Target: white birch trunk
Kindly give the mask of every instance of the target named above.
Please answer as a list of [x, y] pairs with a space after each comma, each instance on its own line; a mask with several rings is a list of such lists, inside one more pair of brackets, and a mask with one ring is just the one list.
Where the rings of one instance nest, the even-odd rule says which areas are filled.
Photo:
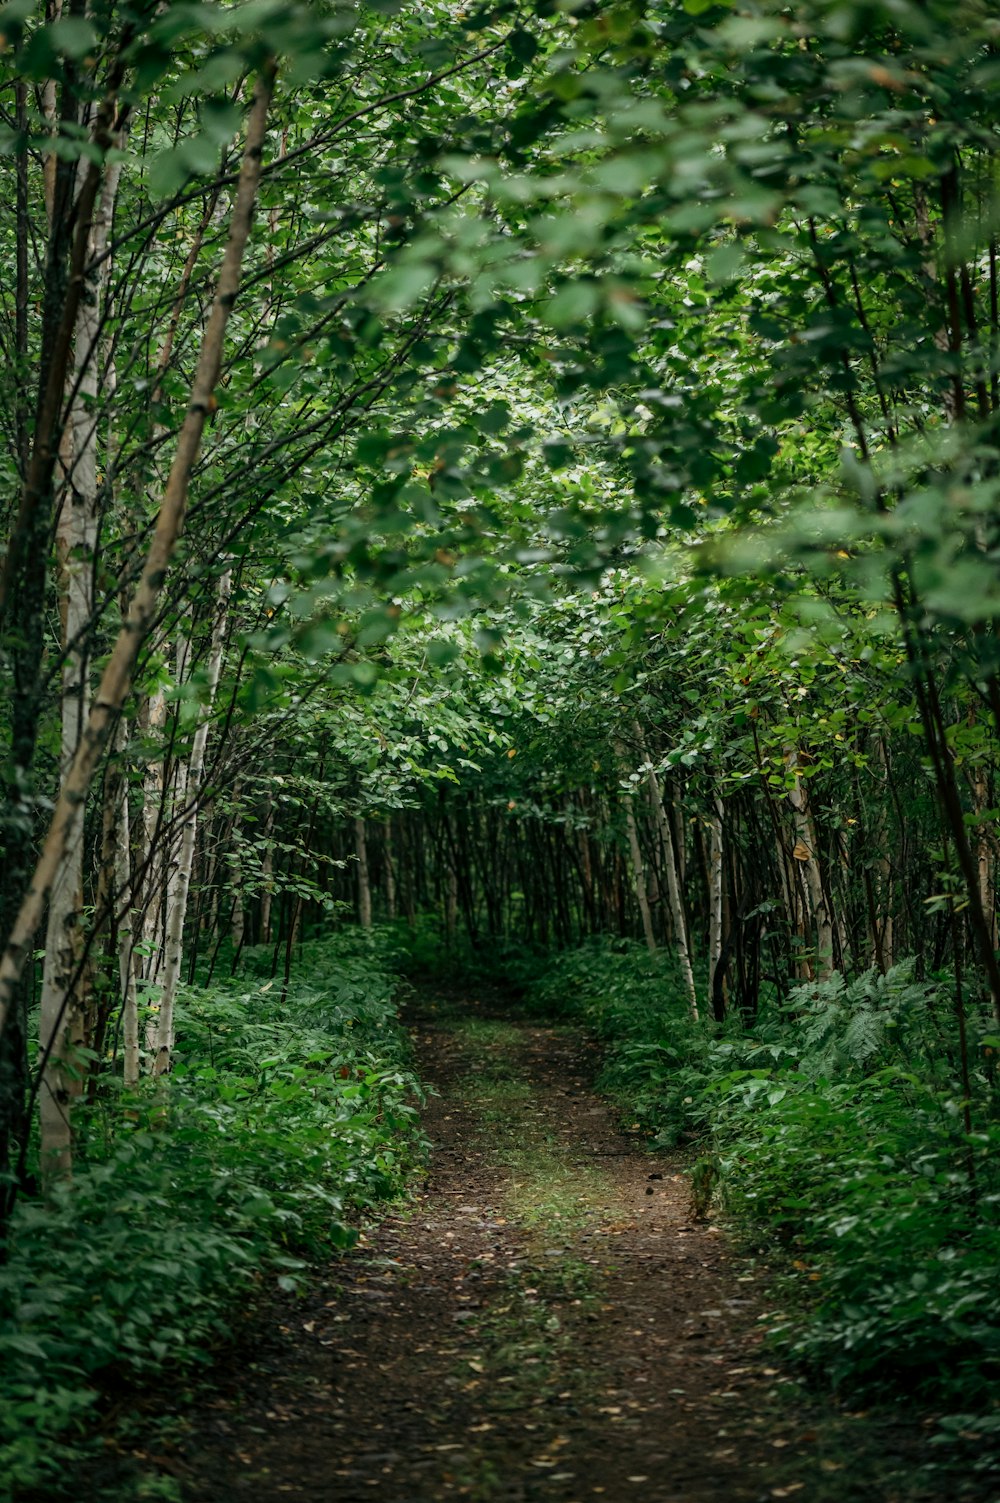
[[[163, 761], [157, 756], [145, 769], [142, 819], [145, 859], [145, 868], [142, 883], [142, 902], [140, 926], [139, 974], [144, 981], [154, 985], [158, 982], [159, 958], [162, 952], [163, 917], [163, 872], [164, 858], [161, 831], [164, 815], [165, 781]], [[159, 685], [145, 702], [144, 731], [151, 740], [159, 740], [161, 749], [166, 716], [166, 703], [163, 687]]]
[[175, 873], [168, 897], [167, 932], [153, 1071], [158, 1077], [169, 1070], [174, 1044], [174, 1012], [183, 956], [183, 937], [194, 859], [199, 801], [201, 796], [210, 719], [220, 676], [231, 586], [231, 573], [227, 570], [219, 579], [210, 651], [207, 667], [207, 695], [194, 736], [189, 762], [181, 780], [186, 801]]
[[[190, 760], [179, 758], [173, 762], [164, 812], [166, 829], [162, 843], [161, 868], [162, 891], [158, 904], [161, 926], [158, 930], [159, 940], [156, 968], [149, 978], [160, 987], [160, 998], [156, 1005], [157, 1015], [161, 1006], [170, 945], [171, 925], [176, 915], [183, 847], [186, 832], [191, 769]], [[174, 649], [174, 682], [180, 688], [190, 677], [191, 641], [186, 624], [178, 626]], [[160, 1045], [160, 1030], [158, 1014], [150, 1038], [150, 1047], [155, 1064]], [[211, 687], [208, 707], [209, 713], [215, 689]], [[210, 657], [214, 651], [214, 620], [213, 616], [213, 636]], [[228, 592], [228, 578], [225, 587]]]
[[[50, 78], [43, 82], [39, 90], [39, 100], [47, 134], [53, 137], [58, 136], [58, 104], [56, 79]], [[46, 151], [43, 158], [43, 186], [47, 224], [51, 233], [54, 216], [55, 190], [58, 160], [54, 151]], [[46, 23], [58, 21], [62, 14], [62, 0], [48, 0], [45, 10]]]
[[117, 826], [115, 848], [115, 888], [122, 897], [118, 931], [119, 945], [119, 969], [122, 1009], [123, 1046], [124, 1050], [123, 1071], [124, 1084], [129, 1087], [137, 1085], [140, 1073], [139, 1023], [134, 946], [134, 899], [130, 857], [131, 835], [127, 791], [125, 787], [117, 812]]
[[723, 940], [723, 893], [724, 885], [723, 808], [721, 799], [716, 796], [710, 821], [709, 842], [709, 930], [708, 953], [708, 996], [714, 1002], [715, 975], [721, 957]]
[[271, 940], [272, 911], [274, 888], [274, 849], [271, 840], [274, 821], [274, 806], [269, 804], [262, 832], [265, 840], [265, 845], [262, 860], [262, 882], [260, 904], [261, 943], [268, 944]]
[[269, 59], [257, 80], [229, 232], [212, 310], [199, 353], [186, 416], [180, 430], [170, 472], [144, 566], [127, 617], [110, 653], [72, 764], [67, 773], [37, 863], [0, 959], [0, 1034], [6, 1025], [13, 1000], [61, 865], [82, 820], [84, 801], [131, 685], [138, 654], [154, 623], [163, 585], [185, 518], [191, 474], [199, 453], [205, 423], [219, 377], [227, 324], [239, 289], [243, 259], [253, 218], [275, 70]]
[[645, 769], [650, 800], [663, 848], [669, 901], [674, 931], [674, 939], [691, 1016], [697, 1021], [699, 1015], [695, 983], [688, 941], [681, 886], [674, 850], [670, 819], [663, 801], [655, 769], [647, 756], [644, 738], [640, 726], [635, 722], [634, 729], [639, 746], [646, 760]]
[[648, 950], [652, 953], [656, 953], [657, 945], [652, 923], [645, 868], [643, 862], [631, 796], [626, 796], [626, 815], [628, 836], [637, 902], [639, 907], [645, 940]]
[[[118, 791], [118, 801], [114, 810], [114, 892], [118, 907], [118, 953], [119, 983], [122, 1013], [123, 1084], [132, 1089], [138, 1084], [141, 1069], [135, 944], [136, 936], [136, 893], [131, 851], [132, 837], [127, 778], [122, 776]], [[119, 443], [114, 418], [117, 387], [117, 370], [112, 352], [108, 357], [105, 373], [105, 387], [110, 415], [107, 442], [107, 472], [115, 475], [118, 467]], [[125, 717], [120, 720], [114, 748], [124, 759], [128, 741]], [[120, 484], [117, 478], [114, 482], [114, 500], [120, 503]]]
[[[86, 725], [90, 702], [89, 664], [94, 605], [94, 559], [98, 522], [97, 439], [99, 380], [97, 355], [102, 297], [108, 274], [108, 262], [90, 279], [79, 306], [74, 339], [73, 384], [76, 392], [61, 450], [68, 473], [58, 527], [58, 544], [64, 572], [63, 667], [62, 672], [60, 782], [64, 785]], [[51, 886], [40, 1002], [39, 1041], [44, 1065], [39, 1096], [40, 1162], [44, 1179], [70, 1175], [72, 1164], [71, 1102], [82, 1090], [81, 1070], [73, 1068], [72, 1053], [82, 1041], [80, 924], [83, 901], [83, 820], [70, 832]], [[121, 168], [116, 162], [107, 168], [103, 189], [92, 220], [88, 261], [102, 255], [107, 246]]]

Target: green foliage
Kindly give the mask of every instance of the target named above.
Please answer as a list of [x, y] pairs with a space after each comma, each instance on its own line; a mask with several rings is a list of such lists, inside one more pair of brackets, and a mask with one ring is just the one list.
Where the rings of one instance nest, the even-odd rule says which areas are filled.
[[806, 1319], [795, 1291], [789, 1289], [790, 1313], [776, 1318], [773, 1329], [795, 1356], [842, 1388], [919, 1390], [932, 1401], [982, 1402], [1000, 1372], [1000, 1184], [995, 1167], [1000, 1136], [995, 1125], [964, 1140], [957, 1101], [943, 1100], [911, 1077], [890, 1068], [858, 1082], [812, 1083], [788, 1071], [762, 1082], [760, 1090], [747, 1091], [745, 1082], [722, 1087], [716, 1136], [725, 1204], [746, 1223], [753, 1242], [784, 1247], [795, 1279], [813, 1285]]
[[399, 1191], [422, 1153], [414, 1103], [420, 1089], [407, 1064], [407, 1039], [398, 1024], [387, 944], [367, 936], [309, 944], [284, 1003], [275, 983], [238, 980], [223, 988], [189, 990], [180, 1020], [182, 1047], [173, 1076], [93, 1108], [73, 1183], [57, 1185], [47, 1199], [22, 1201], [11, 1226], [7, 1260], [0, 1270], [0, 1474], [24, 1487], [54, 1473], [72, 1451], [72, 1439], [109, 1387], [151, 1381], [205, 1363], [230, 1330], [237, 1309], [275, 1284], [292, 1290], [310, 1261], [353, 1243], [357, 1214]]
[[692, 1019], [684, 1001], [677, 964], [670, 951], [653, 954], [636, 942], [599, 937], [580, 947], [553, 957], [528, 994], [531, 1007], [552, 1016], [581, 1015], [608, 1044], [599, 1084], [617, 1100], [622, 1109], [665, 1142], [674, 1142], [698, 1127], [694, 1096], [709, 1073], [714, 1041], [708, 1028]]
[[[70, 276], [65, 215], [46, 213], [41, 157], [50, 139], [64, 185], [105, 150], [84, 123], [107, 90], [135, 117], [114, 209], [115, 277], [89, 278], [109, 343], [93, 400], [101, 586], [83, 640], [98, 654], [113, 634], [189, 393], [251, 75], [267, 50], [281, 59], [258, 216], [188, 509], [186, 544], [137, 688], [168, 687], [163, 731], [125, 729], [119, 756], [135, 816], [153, 761], [183, 756], [198, 716], [215, 576], [233, 568], [236, 582], [200, 829], [215, 884], [193, 926], [240, 894], [240, 936], [267, 934], [258, 899], [281, 910], [280, 932], [303, 932], [354, 900], [355, 852], [339, 836], [346, 821], [367, 820], [377, 900], [395, 912], [395, 860], [449, 911], [443, 930], [416, 924], [405, 963], [525, 989], [537, 1007], [580, 1010], [609, 1043], [603, 1083], [661, 1141], [712, 1134], [696, 1198], [705, 1211], [716, 1180], [732, 1209], [814, 1263], [821, 1304], [800, 1353], [843, 1378], [925, 1373], [964, 1340], [985, 1373], [995, 1313], [985, 1293], [995, 1221], [990, 1060], [973, 1016], [973, 1138], [964, 1132], [950, 988], [860, 970], [909, 947], [933, 970], [954, 940], [945, 893], [961, 898], [958, 928], [979, 912], [997, 800], [998, 604], [997, 20], [982, 0], [713, 3], [466, 7], [400, 4], [101, 7], [47, 24], [46, 8], [16, 0], [0, 13], [1, 71], [12, 102], [0, 130], [2, 306], [12, 341], [0, 378], [5, 496], [60, 439], [31, 425]], [[179, 1055], [169, 1089], [102, 1103], [87, 1119], [74, 1192], [21, 1208], [0, 1285], [17, 1317], [6, 1364], [43, 1437], [59, 1428], [30, 1386], [33, 1361], [63, 1375], [43, 1403], [89, 1405], [100, 1374], [182, 1363], [217, 1332], [222, 1295], [345, 1234], [347, 1213], [392, 1190], [406, 1168], [411, 1086], [377, 952], [309, 951], [309, 984], [280, 1001], [269, 952], [244, 957], [260, 977], [181, 999]], [[59, 776], [59, 585], [44, 572], [61, 497], [49, 483], [20, 507], [38, 529], [1, 630], [0, 819], [6, 846], [1, 918], [8, 931]], [[641, 800], [646, 771], [663, 780], [696, 950], [709, 926], [699, 870], [717, 824], [724, 853], [729, 994], [751, 1026], [692, 1022], [672, 960], [622, 940], [566, 952], [538, 979], [546, 946], [629, 923], [626, 791], [664, 942], [662, 840]], [[812, 856], [847, 979], [786, 991], [821, 942], [795, 873]], [[790, 818], [790, 794], [809, 801], [808, 842]], [[89, 804], [87, 850], [96, 849], [104, 812]], [[401, 816], [422, 807], [425, 839]], [[976, 953], [989, 962], [991, 912]]]
[[[863, 1077], [883, 1069], [917, 1069], [922, 1082], [935, 1084], [945, 1092], [957, 1092], [959, 1067], [950, 998], [946, 981], [916, 981], [912, 961], [903, 961], [884, 974], [873, 969], [849, 981], [837, 972], [825, 980], [796, 987], [785, 1006], [755, 1030], [759, 1050], [779, 1062], [781, 1049], [808, 1081]], [[987, 1028], [985, 1011], [976, 1020], [980, 1033]]]
[[697, 1135], [705, 1147], [692, 1172], [694, 1210], [705, 1215], [717, 1193], [750, 1247], [761, 1250], [782, 1272], [788, 1307], [771, 1321], [774, 1337], [813, 1373], [849, 1391], [916, 1390], [930, 1402], [975, 1405], [987, 1401], [1000, 1370], [1000, 1137], [992, 1075], [991, 1034], [985, 1012], [968, 1020], [976, 1048], [972, 1135], [965, 1133], [949, 981], [918, 982], [909, 963], [847, 982], [840, 976], [800, 986], [747, 1030], [694, 1023], [685, 1015], [676, 976], [639, 947], [604, 941], [556, 957], [530, 994], [533, 1005], [586, 1016], [608, 1041], [602, 1081], [626, 1110], [663, 1141]]
[[519, 935], [496, 934], [480, 936], [474, 943], [465, 927], [449, 940], [440, 919], [433, 915], [421, 913], [412, 924], [400, 924], [394, 930], [402, 970], [417, 980], [440, 979], [444, 973], [472, 987], [498, 987], [518, 996], [529, 992], [548, 963], [544, 951]]
[[[722, 1197], [754, 1242], [782, 1248], [793, 1278], [814, 1285], [806, 1319], [792, 1293], [792, 1314], [776, 1321], [775, 1330], [794, 1355], [841, 1387], [919, 1389], [932, 1399], [982, 1401], [1000, 1370], [1000, 1191], [996, 1105], [984, 1050], [973, 1074], [973, 1133], [965, 1135], [959, 1064], [950, 1036], [947, 985], [916, 982], [905, 963], [882, 976], [872, 972], [848, 985], [839, 977], [795, 989], [784, 1014], [754, 1031], [738, 1067], [708, 1084], [704, 1095], [719, 1160]], [[986, 1035], [986, 1014], [973, 1020], [973, 1034]]]

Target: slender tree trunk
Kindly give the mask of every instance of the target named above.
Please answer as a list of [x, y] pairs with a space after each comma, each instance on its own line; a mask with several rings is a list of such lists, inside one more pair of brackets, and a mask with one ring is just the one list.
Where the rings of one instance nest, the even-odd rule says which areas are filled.
[[232, 791], [232, 801], [235, 811], [229, 829], [229, 843], [231, 847], [231, 855], [228, 863], [231, 894], [231, 906], [229, 920], [229, 929], [232, 952], [231, 972], [235, 974], [238, 959], [244, 943], [246, 927], [246, 909], [243, 899], [244, 866], [243, 861], [243, 838], [239, 818], [241, 794], [241, 785], [237, 782]]
[[186, 801], [176, 873], [168, 909], [165, 962], [159, 1008], [154, 1073], [161, 1076], [169, 1069], [174, 1045], [174, 1009], [183, 956], [183, 938], [194, 859], [198, 817], [210, 720], [220, 677], [231, 587], [231, 572], [227, 569], [219, 579], [210, 650], [206, 673], [206, 700], [194, 736], [184, 783]]
[[[675, 792], [671, 799], [669, 811], [671, 819], [671, 827], [674, 839], [674, 847], [678, 878], [681, 890], [684, 890], [687, 878], [687, 864], [684, 820], [680, 804]], [[671, 779], [671, 788], [676, 787]]]
[[201, 345], [187, 414], [180, 430], [175, 453], [146, 561], [126, 620], [109, 657], [74, 762], [67, 775], [38, 862], [0, 958], [0, 1033], [5, 1027], [17, 987], [67, 847], [74, 838], [89, 787], [130, 687], [138, 653], [155, 619], [161, 591], [184, 520], [190, 480], [220, 372], [226, 327], [239, 287], [242, 262], [251, 229], [275, 69], [269, 62], [258, 78], [247, 128], [245, 147], [216, 296]]
[[386, 820], [384, 842], [384, 872], [386, 907], [386, 915], [389, 921], [393, 922], [397, 917], [396, 868], [393, 837], [394, 837], [393, 821], [391, 817]]
[[355, 841], [355, 850], [357, 861], [357, 888], [359, 925], [365, 929], [370, 929], [372, 925], [372, 899], [365, 820], [359, 815], [354, 821]]
[[[55, 79], [49, 78], [44, 81], [39, 90], [39, 100], [42, 118], [45, 123], [46, 133], [54, 137], [58, 128], [58, 111], [57, 88]], [[57, 157], [55, 152], [46, 152], [43, 161], [43, 188], [47, 223], [51, 229], [55, 208]], [[62, 12], [62, 0], [46, 0], [45, 19], [47, 25], [60, 19]]]
[[646, 875], [639, 842], [637, 827], [631, 796], [626, 796], [626, 814], [628, 838], [635, 884], [636, 895], [641, 917], [644, 936], [648, 950], [652, 953], [656, 952], [657, 946], [651, 918], [646, 881]]
[[412, 821], [408, 820], [403, 829], [409, 835], [405, 845], [409, 855], [406, 877], [402, 887], [404, 912], [408, 925], [412, 928], [416, 922], [416, 894], [419, 889], [422, 897], [424, 892], [423, 851], [421, 832], [415, 829]]
[[889, 852], [888, 814], [890, 804], [889, 783], [891, 772], [886, 744], [883, 738], [879, 737], [876, 744], [876, 758], [885, 792], [879, 801], [876, 823], [876, 845], [875, 869], [878, 876], [877, 888], [879, 901], [877, 913], [877, 933], [875, 944], [878, 965], [888, 970], [894, 962], [893, 872]]
[[[30, 456], [29, 336], [31, 291], [29, 264], [29, 252], [32, 228], [31, 219], [29, 161], [27, 152], [19, 149], [16, 159], [15, 216], [15, 329], [16, 383], [15, 438], [19, 476], [23, 485]], [[15, 83], [15, 129], [23, 142], [28, 138], [28, 85], [23, 79]]]
[[115, 870], [115, 885], [121, 904], [118, 927], [119, 973], [122, 1004], [122, 1021], [124, 1050], [123, 1081], [128, 1088], [138, 1084], [140, 1070], [140, 1045], [136, 971], [134, 947], [135, 899], [131, 868], [131, 841], [130, 818], [127, 790], [124, 785], [116, 813]]
[[574, 801], [570, 802], [569, 807], [573, 812], [578, 855], [582, 898], [588, 932], [594, 932], [597, 927], [594, 899], [592, 866], [588, 825], [589, 817], [587, 809], [585, 792], [581, 790]]
[[[57, 536], [63, 576], [63, 645], [65, 654], [61, 690], [61, 776], [65, 778], [73, 762], [89, 712], [90, 638], [95, 607], [94, 576], [98, 515], [97, 399], [99, 394], [98, 347], [103, 289], [107, 280], [107, 261], [96, 275], [89, 277], [79, 303], [73, 358], [73, 381], [76, 389], [63, 453], [69, 467]], [[83, 824], [79, 820], [68, 841], [53, 881], [48, 914], [39, 1024], [41, 1058], [46, 1059], [39, 1096], [40, 1162], [46, 1179], [70, 1174], [72, 1155], [71, 1105], [83, 1088], [82, 1061], [72, 1055], [82, 1042], [83, 978], [80, 967], [83, 895]], [[108, 243], [121, 166], [113, 162], [107, 169], [100, 200], [93, 214], [88, 259], [101, 258]]]
[[710, 824], [708, 874], [709, 922], [708, 945], [708, 992], [716, 1011], [715, 1000], [718, 995], [721, 999], [723, 1012], [725, 1008], [725, 979], [720, 977], [718, 986], [716, 974], [722, 954], [723, 938], [724, 850], [723, 843], [723, 807], [721, 798], [714, 796]]
[[698, 1019], [697, 996], [688, 941], [682, 894], [669, 815], [664, 804], [655, 770], [649, 758], [641, 728], [636, 721], [634, 728], [636, 739], [646, 763], [646, 775], [650, 801], [662, 844], [669, 901], [674, 930], [674, 940], [688, 1003], [692, 1017]]
[[449, 948], [454, 947], [457, 929], [458, 899], [458, 876], [453, 863], [453, 858], [449, 855], [447, 860], [445, 896], [445, 926], [446, 940]]
[[994, 950], [998, 948], [995, 871], [995, 858], [989, 831], [985, 822], [985, 815], [990, 805], [988, 780], [984, 769], [977, 768], [972, 779], [972, 787], [974, 811], [979, 822], [976, 831], [976, 851], [980, 901], [985, 918], [988, 934]]
[[787, 764], [795, 775], [795, 783], [788, 796], [794, 819], [796, 842], [793, 857], [800, 865], [805, 881], [812, 921], [815, 928], [815, 940], [818, 974], [820, 978], [828, 977], [833, 971], [833, 923], [828, 899], [823, 882], [818, 854], [816, 830], [809, 805], [808, 792], [797, 771], [798, 753], [792, 748], [787, 751]]
[[274, 887], [274, 850], [272, 840], [274, 821], [274, 805], [269, 805], [262, 832], [265, 841], [265, 845], [262, 861], [262, 883], [260, 903], [260, 943], [267, 944], [271, 941], [271, 921]]
[[162, 829], [165, 813], [166, 788], [164, 730], [166, 721], [166, 702], [164, 690], [161, 684], [146, 699], [142, 718], [144, 732], [150, 743], [157, 743], [153, 758], [146, 766], [143, 789], [142, 828], [144, 853], [139, 930], [139, 972], [144, 982], [158, 985], [162, 944], [166, 857]]

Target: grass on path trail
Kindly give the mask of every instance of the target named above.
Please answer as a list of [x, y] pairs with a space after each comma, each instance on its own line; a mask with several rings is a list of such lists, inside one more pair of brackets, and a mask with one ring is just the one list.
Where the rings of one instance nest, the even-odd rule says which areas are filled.
[[292, 1498], [328, 1503], [423, 1503], [462, 1498], [478, 1503], [624, 1503], [760, 1503], [764, 1499], [801, 1498], [806, 1503], [912, 1502], [987, 1495], [930, 1465], [918, 1434], [898, 1420], [817, 1411], [772, 1367], [761, 1345], [767, 1277], [734, 1261], [718, 1228], [692, 1220], [689, 1183], [675, 1160], [648, 1154], [590, 1088], [595, 1046], [578, 1031], [494, 1016], [472, 999], [458, 1007], [426, 1000], [412, 1020], [421, 1072], [435, 1090], [425, 1121], [435, 1149], [426, 1186], [412, 1209], [386, 1219], [301, 1300], [283, 1306], [249, 1363], [198, 1415], [168, 1466], [187, 1503], [246, 1497], [262, 1503]]

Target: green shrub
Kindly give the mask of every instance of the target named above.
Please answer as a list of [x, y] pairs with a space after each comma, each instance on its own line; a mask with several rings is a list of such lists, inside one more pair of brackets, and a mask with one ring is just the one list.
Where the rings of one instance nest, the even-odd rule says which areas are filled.
[[474, 943], [462, 925], [449, 943], [439, 917], [423, 913], [412, 923], [399, 923], [391, 927], [400, 969], [416, 979], [440, 981], [443, 976], [460, 985], [499, 987], [515, 995], [522, 995], [545, 969], [548, 959], [547, 952], [519, 937], [482, 935]]
[[860, 1080], [831, 1081], [792, 1071], [739, 1073], [715, 1084], [714, 1134], [724, 1201], [753, 1241], [770, 1252], [784, 1250], [783, 1267], [812, 1297], [789, 1288], [790, 1313], [775, 1323], [775, 1332], [797, 1358], [834, 1383], [856, 1391], [893, 1388], [924, 1392], [930, 1402], [953, 1397], [964, 1402], [985, 1398], [1000, 1372], [1000, 1180], [996, 1167], [1000, 1135], [994, 1125], [965, 1138], [959, 1099], [939, 1096], [911, 1073], [890, 1066]]
[[268, 1279], [292, 1288], [308, 1259], [351, 1244], [356, 1213], [399, 1191], [423, 1149], [415, 1118], [418, 1084], [407, 1065], [407, 1038], [399, 1025], [385, 943], [352, 937], [306, 946], [295, 982], [283, 1004], [278, 984], [239, 981], [211, 990], [188, 990], [178, 1011], [178, 1056], [168, 1082], [144, 1081], [137, 1092], [118, 1092], [82, 1116], [83, 1138], [72, 1184], [17, 1206], [0, 1275], [0, 1477], [16, 1487], [36, 1486], [60, 1468], [104, 1390], [201, 1365], [228, 1330], [232, 1311]]
[[1000, 1375], [1000, 1132], [996, 1117], [993, 1026], [985, 1010], [971, 1012], [973, 1135], [967, 1136], [957, 1035], [948, 978], [917, 982], [910, 963], [848, 980], [838, 976], [794, 988], [786, 1004], [764, 1012], [751, 1029], [690, 1020], [672, 963], [633, 944], [604, 941], [556, 956], [530, 993], [531, 1006], [583, 1016], [607, 1042], [601, 1084], [662, 1143], [695, 1136], [704, 1143], [693, 1189], [701, 1211], [718, 1192], [743, 1238], [783, 1271], [788, 1310], [773, 1322], [774, 1337], [812, 1372], [853, 1392], [919, 1391], [930, 1403], [985, 1404]]
[[711, 1025], [693, 1020], [683, 996], [680, 974], [673, 956], [664, 951], [653, 954], [635, 941], [594, 938], [579, 948], [557, 954], [528, 990], [528, 1007], [549, 1016], [577, 1016], [586, 1021], [606, 1044], [599, 1084], [629, 1115], [665, 1143], [673, 1143], [705, 1126], [699, 1095], [712, 1076], [714, 1055], [730, 1047]]

